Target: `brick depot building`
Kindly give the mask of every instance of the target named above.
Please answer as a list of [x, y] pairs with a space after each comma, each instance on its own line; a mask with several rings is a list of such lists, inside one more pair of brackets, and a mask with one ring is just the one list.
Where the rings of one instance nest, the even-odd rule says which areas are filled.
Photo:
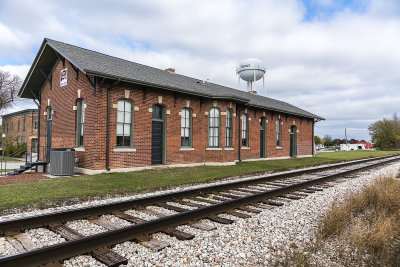
[[44, 40], [19, 93], [21, 97], [34, 99], [39, 105], [39, 143], [46, 148], [47, 160], [50, 148], [70, 147], [76, 149], [77, 165], [80, 171], [91, 173], [96, 170], [131, 169], [161, 164], [173, 165], [178, 164], [232, 164], [238, 160], [278, 158], [313, 155], [313, 141], [314, 123], [322, 118], [285, 102], [226, 87], [177, 74], [172, 70], [162, 70], [154, 68], [49, 39]]
[[15, 143], [26, 143], [28, 148], [32, 147], [37, 147], [38, 127], [38, 109], [26, 109], [24, 110], [2, 115], [2, 126], [3, 132], [7, 141], [11, 141]]

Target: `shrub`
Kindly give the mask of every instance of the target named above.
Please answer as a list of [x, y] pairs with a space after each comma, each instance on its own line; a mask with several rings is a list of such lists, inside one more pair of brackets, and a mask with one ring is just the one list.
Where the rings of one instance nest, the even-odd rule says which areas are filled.
[[24, 156], [27, 148], [26, 143], [18, 144], [16, 140], [17, 140], [17, 138], [9, 139], [5, 142], [4, 153], [5, 156], [9, 156], [18, 158]]

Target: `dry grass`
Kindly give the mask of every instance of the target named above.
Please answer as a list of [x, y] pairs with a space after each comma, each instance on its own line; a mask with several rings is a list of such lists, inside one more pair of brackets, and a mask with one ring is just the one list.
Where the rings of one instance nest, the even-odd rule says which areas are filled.
[[368, 265], [400, 266], [400, 260], [398, 255], [400, 251], [400, 179], [392, 177], [381, 177], [373, 183], [356, 194], [349, 194], [341, 203], [335, 202], [330, 210], [322, 221], [319, 233], [321, 242], [327, 242], [335, 239], [346, 251], [350, 252], [351, 257]]

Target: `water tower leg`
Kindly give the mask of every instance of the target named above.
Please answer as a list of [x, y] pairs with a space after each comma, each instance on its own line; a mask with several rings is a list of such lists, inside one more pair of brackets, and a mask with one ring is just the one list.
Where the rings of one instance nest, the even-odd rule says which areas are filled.
[[[256, 80], [256, 74], [254, 69], [253, 74], [253, 81], [255, 84]], [[253, 91], [253, 88], [252, 89]]]

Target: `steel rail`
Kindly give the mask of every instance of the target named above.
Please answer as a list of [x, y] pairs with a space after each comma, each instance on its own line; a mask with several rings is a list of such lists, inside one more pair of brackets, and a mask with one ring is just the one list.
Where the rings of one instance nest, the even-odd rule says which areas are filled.
[[27, 229], [42, 227], [46, 227], [52, 224], [58, 224], [73, 220], [85, 218], [92, 216], [96, 216], [122, 210], [126, 210], [147, 205], [151, 205], [162, 202], [170, 201], [174, 199], [189, 197], [201, 194], [206, 194], [212, 192], [240, 187], [243, 186], [260, 183], [267, 181], [298, 176], [327, 170], [342, 167], [365, 163], [367, 162], [380, 160], [398, 156], [399, 155], [390, 155], [388, 156], [371, 158], [334, 164], [326, 166], [272, 175], [263, 176], [258, 178], [232, 182], [223, 183], [216, 185], [190, 189], [158, 195], [118, 202], [86, 207], [40, 215], [0, 221], [0, 235], [10, 233], [21, 232]]
[[171, 215], [143, 223], [105, 232], [75, 240], [49, 246], [33, 250], [26, 252], [0, 258], [0, 265], [5, 267], [24, 266], [35, 266], [51, 262], [55, 262], [75, 256], [87, 253], [99, 248], [113, 245], [134, 239], [144, 234], [148, 234], [160, 231], [165, 228], [177, 226], [195, 220], [200, 219], [245, 205], [253, 203], [294, 191], [326, 182], [333, 179], [351, 174], [368, 168], [386, 164], [400, 159], [398, 157], [387, 161], [380, 162], [346, 171], [329, 175], [319, 178], [280, 188], [269, 190], [259, 193], [245, 196], [239, 199], [228, 200], [214, 205], [208, 206]]

